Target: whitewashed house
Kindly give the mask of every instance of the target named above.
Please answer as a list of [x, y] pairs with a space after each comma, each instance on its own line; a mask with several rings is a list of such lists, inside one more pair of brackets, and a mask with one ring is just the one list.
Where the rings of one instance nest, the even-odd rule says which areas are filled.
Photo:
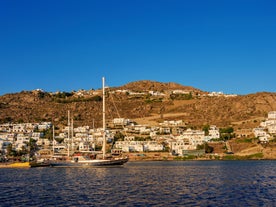
[[190, 140], [184, 139], [186, 140], [181, 139], [183, 140], [178, 140], [170, 142], [171, 151], [177, 154], [182, 155], [183, 150], [195, 150], [196, 148], [197, 147], [193, 145], [188, 141]]
[[74, 128], [74, 132], [77, 133], [88, 133], [90, 129], [90, 127], [88, 126], [84, 126], [80, 127]]
[[207, 137], [206, 135], [204, 141], [208, 142], [209, 141], [212, 139], [216, 139], [220, 138], [220, 134], [219, 130], [216, 126], [212, 125], [211, 127], [210, 125], [209, 131], [208, 129], [209, 134]]
[[174, 91], [173, 89], [172, 94], [188, 94], [191, 92], [189, 91], [177, 89], [175, 90]]
[[143, 143], [144, 147], [143, 151], [162, 151], [164, 150], [164, 146], [163, 145], [158, 143], [155, 141], [147, 141]]
[[270, 111], [268, 114], [268, 120], [276, 120], [276, 111]]
[[51, 128], [52, 124], [51, 122], [41, 122], [43, 123], [39, 123], [37, 126], [39, 131], [41, 131], [46, 130]]
[[44, 133], [42, 132], [32, 132], [31, 134], [31, 138], [35, 140], [37, 140], [43, 137], [44, 135]]
[[4, 123], [6, 124], [1, 124], [0, 127], [0, 132], [11, 133], [13, 128], [13, 125], [9, 123]]
[[14, 146], [16, 150], [21, 150], [24, 148], [22, 147], [27, 147], [27, 142], [28, 144], [30, 140], [30, 136], [28, 133], [28, 135], [21, 133], [19, 134], [17, 134], [16, 141], [14, 142]]
[[13, 130], [12, 131], [16, 133], [27, 133], [28, 132], [26, 128], [26, 125], [24, 124], [17, 124], [13, 125]]
[[185, 138], [189, 139], [191, 144], [195, 146], [203, 144], [205, 139], [204, 140], [205, 136], [205, 132], [200, 130], [196, 130], [189, 129], [185, 130], [182, 135], [184, 139]]
[[255, 128], [254, 127], [253, 132], [256, 138], [257, 136], [258, 138], [261, 142], [268, 142], [270, 137], [270, 135], [266, 132], [264, 128], [258, 127], [260, 128]]
[[136, 141], [132, 140], [134, 141], [116, 141], [115, 146], [113, 146], [117, 149], [122, 149], [123, 152], [136, 152], [153, 151], [162, 151], [164, 148], [162, 144], [159, 144], [155, 141]]
[[266, 128], [268, 128], [268, 132], [272, 134], [276, 134], [276, 123], [275, 125], [271, 125]]
[[162, 134], [170, 134], [171, 132], [171, 128], [169, 127], [160, 127], [159, 129], [159, 133]]

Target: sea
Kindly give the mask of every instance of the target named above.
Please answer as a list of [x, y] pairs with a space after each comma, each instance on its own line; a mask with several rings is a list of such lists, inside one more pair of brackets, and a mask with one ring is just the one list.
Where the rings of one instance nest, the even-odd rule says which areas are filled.
[[68, 168], [62, 167], [58, 168], [50, 167], [22, 169], [12, 169], [6, 168], [0, 169], [0, 207], [23, 206], [140, 206], [164, 206], [168, 207], [175, 206], [200, 206], [204, 207], [235, 206], [239, 207], [258, 206], [271, 207], [276, 206], [276, 161], [262, 160], [256, 161], [163, 161], [129, 162], [120, 167], [88, 167]]

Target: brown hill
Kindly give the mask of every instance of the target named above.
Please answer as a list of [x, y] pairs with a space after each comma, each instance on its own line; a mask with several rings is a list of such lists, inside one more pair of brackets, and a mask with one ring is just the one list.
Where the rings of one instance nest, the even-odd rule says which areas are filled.
[[[260, 121], [266, 118], [268, 112], [276, 110], [276, 93], [266, 93], [266, 92], [233, 97], [213, 97], [203, 96], [204, 92], [192, 87], [182, 86], [175, 83], [163, 83], [148, 81], [139, 81], [130, 83], [118, 88], [111, 88], [107, 93], [106, 99], [107, 109], [107, 119], [118, 117], [130, 118], [142, 124], [145, 123], [157, 124], [162, 121], [167, 120], [177, 120], [182, 119], [187, 125], [195, 127], [201, 127], [206, 124], [213, 124], [222, 127], [232, 125], [238, 128], [244, 128], [255, 127], [259, 125]], [[73, 115], [75, 125], [92, 125], [95, 121], [95, 127], [101, 126], [102, 116], [102, 100], [100, 91], [96, 91], [91, 95], [82, 96], [71, 93], [67, 93], [51, 94], [46, 92], [36, 91], [27, 91], [18, 93], [0, 96], [0, 123], [10, 122], [28, 122], [51, 121], [55, 124], [61, 124], [66, 125], [67, 121], [67, 111], [70, 110]], [[118, 89], [137, 91], [166, 91], [165, 95], [161, 96], [154, 96], [147, 94], [138, 96], [127, 93], [120, 93], [116, 91]], [[190, 95], [185, 94], [174, 96], [169, 92], [176, 89], [190, 91]]]
[[194, 88], [190, 86], [184, 86], [180, 84], [171, 82], [167, 83], [157, 82], [156, 81], [142, 80], [143, 81], [138, 81], [129, 83], [119, 88], [124, 89], [126, 89], [134, 91], [159, 91], [176, 90], [184, 90], [189, 91], [202, 92], [198, 89]]

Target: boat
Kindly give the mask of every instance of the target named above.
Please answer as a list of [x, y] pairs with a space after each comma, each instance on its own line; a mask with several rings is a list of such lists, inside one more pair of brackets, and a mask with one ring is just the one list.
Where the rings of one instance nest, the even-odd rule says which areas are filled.
[[10, 163], [8, 162], [3, 164], [2, 165], [1, 163], [0, 168], [29, 168], [31, 167], [30, 162], [14, 162]]
[[80, 153], [81, 154], [76, 154], [70, 157], [69, 159], [65, 158], [56, 159], [56, 160], [51, 162], [50, 165], [50, 166], [55, 167], [71, 167], [98, 166], [116, 166], [122, 165], [128, 161], [128, 157], [115, 157], [97, 158], [94, 153], [89, 155]]
[[31, 168], [36, 167], [47, 167], [51, 166], [50, 162], [48, 160], [40, 159], [42, 160], [38, 160], [32, 161], [30, 163], [30, 167], [33, 167]]
[[69, 148], [69, 143], [70, 133], [69, 131], [71, 127], [69, 115], [70, 114], [68, 111], [68, 147], [68, 153], [66, 157], [56, 157], [54, 161], [53, 159], [50, 164], [53, 167], [71, 167], [92, 166], [110, 166], [123, 165], [128, 162], [128, 157], [116, 156], [107, 156], [106, 153], [106, 134], [105, 113], [105, 80], [103, 76], [102, 80], [103, 104], [103, 140], [102, 149], [101, 153], [97, 152], [87, 153], [75, 153], [72, 155], [70, 155]]

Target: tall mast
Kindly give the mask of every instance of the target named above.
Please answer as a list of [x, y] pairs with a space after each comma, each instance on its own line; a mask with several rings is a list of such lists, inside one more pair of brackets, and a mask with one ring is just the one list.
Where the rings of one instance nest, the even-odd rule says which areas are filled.
[[103, 98], [103, 147], [102, 145], [103, 158], [105, 158], [106, 144], [105, 129], [106, 131], [105, 120], [105, 79], [103, 76], [102, 80], [102, 84]]
[[67, 152], [68, 158], [70, 155], [70, 148], [69, 144], [70, 136], [70, 112], [68, 109], [68, 141]]
[[55, 147], [55, 142], [54, 144], [55, 140], [55, 128], [53, 124], [52, 129], [53, 127], [53, 140], [52, 144], [53, 148], [53, 155], [54, 157], [55, 149], [54, 151]]
[[74, 137], [74, 129], [73, 131], [74, 128], [73, 123], [74, 125], [73, 120], [73, 118], [71, 118], [71, 124], [70, 122], [71, 126], [71, 150], [74, 152], [73, 146], [74, 140], [73, 141]]

